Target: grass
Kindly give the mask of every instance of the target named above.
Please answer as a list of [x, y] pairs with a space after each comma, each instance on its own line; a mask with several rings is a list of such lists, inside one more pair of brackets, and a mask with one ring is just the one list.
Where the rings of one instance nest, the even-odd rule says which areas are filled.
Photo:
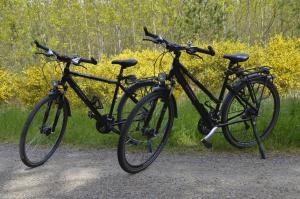
[[[95, 121], [88, 118], [87, 113], [87, 109], [82, 108], [79, 110], [72, 110], [72, 116], [68, 119], [67, 129], [63, 140], [64, 144], [75, 145], [82, 147], [99, 148], [105, 148], [115, 146], [119, 138], [114, 134], [109, 134], [105, 135], [98, 132], [95, 127]], [[0, 113], [0, 141], [7, 142], [18, 143], [22, 128], [29, 114], [30, 109], [28, 109], [17, 107], [2, 106]]]
[[[289, 97], [281, 100], [281, 110], [279, 120], [271, 135], [264, 143], [267, 150], [280, 151], [300, 151], [300, 99], [298, 98]], [[77, 111], [74, 106], [72, 109], [72, 117], [69, 118], [67, 129], [63, 142], [69, 145], [76, 145], [77, 147], [90, 148], [116, 148], [118, 140], [118, 135], [112, 133], [110, 134], [100, 134], [95, 127], [95, 121], [88, 118], [87, 115], [87, 109], [82, 108]], [[173, 129], [167, 145], [167, 149], [173, 151], [195, 151], [204, 150], [204, 148], [199, 142], [202, 136], [197, 132], [197, 124], [200, 117], [189, 101], [183, 100], [178, 102], [178, 113], [179, 117], [175, 119]], [[24, 123], [30, 111], [29, 109], [18, 107], [6, 106], [2, 105], [0, 112], [0, 142], [7, 142], [18, 143], [19, 137]], [[213, 149], [217, 151], [238, 151], [237, 149], [229, 145], [221, 133], [217, 133], [212, 139], [213, 145]], [[250, 151], [255, 149], [251, 148]]]
[[[290, 98], [281, 99], [281, 108], [278, 122], [270, 135], [264, 142], [265, 147], [269, 150], [292, 151], [300, 151], [300, 98], [288, 97]], [[182, 148], [182, 150], [188, 149], [197, 150], [202, 150], [203, 146], [199, 147], [199, 142], [202, 136], [198, 133], [197, 129], [197, 125], [199, 118], [198, 114], [190, 104], [189, 101], [184, 101], [178, 104], [179, 110], [179, 118], [175, 120], [171, 138], [169, 141], [169, 147], [174, 148]], [[213, 146], [214, 150], [221, 151], [236, 151], [237, 149], [229, 144], [225, 139], [220, 129], [216, 135], [212, 139]], [[257, 150], [252, 148], [250, 150]]]

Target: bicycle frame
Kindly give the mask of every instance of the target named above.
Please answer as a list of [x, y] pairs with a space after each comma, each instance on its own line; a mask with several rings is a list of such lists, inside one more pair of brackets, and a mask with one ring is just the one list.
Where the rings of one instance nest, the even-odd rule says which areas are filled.
[[[233, 123], [219, 124], [215, 122], [203, 104], [201, 103], [183, 75], [185, 75], [196, 84], [196, 86], [204, 92], [215, 104], [215, 110], [217, 114], [220, 110], [221, 104], [224, 98], [225, 93], [226, 89], [233, 92], [239, 96], [231, 85], [228, 84], [230, 74], [225, 73], [224, 81], [220, 92], [218, 97], [215, 96], [199, 81], [180, 63], [179, 59], [181, 54], [180, 52], [176, 52], [169, 75], [171, 79], [174, 75], [181, 86], [191, 101], [193, 105], [201, 116], [205, 124], [211, 129], [217, 125], [216, 127], [227, 126]], [[255, 110], [258, 110], [252, 104], [243, 98], [239, 97], [238, 101], [247, 105]], [[253, 96], [253, 94], [251, 91], [250, 95]]]
[[[103, 121], [112, 120], [112, 116], [114, 108], [116, 103], [117, 97], [118, 92], [120, 88], [125, 92], [126, 88], [121, 84], [121, 80], [123, 80], [123, 69], [121, 66], [119, 74], [117, 77], [117, 80], [112, 80], [100, 77], [96, 77], [91, 75], [79, 73], [74, 71], [71, 71], [69, 68], [71, 64], [67, 63], [65, 67], [63, 72], [63, 76], [61, 80], [61, 84], [64, 85], [68, 83], [78, 96], [84, 103], [92, 112], [94, 115], [96, 120], [99, 121]], [[96, 109], [91, 101], [82, 90], [72, 77], [72, 76], [84, 78], [102, 82], [109, 84], [114, 84], [116, 85], [109, 113], [108, 113], [107, 117], [103, 115]]]

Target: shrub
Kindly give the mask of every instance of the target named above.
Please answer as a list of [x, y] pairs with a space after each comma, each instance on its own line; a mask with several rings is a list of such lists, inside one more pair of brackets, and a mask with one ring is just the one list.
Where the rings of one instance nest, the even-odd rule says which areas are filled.
[[[300, 38], [290, 38], [286, 39], [279, 35], [272, 38], [265, 47], [258, 45], [248, 46], [242, 43], [229, 41], [214, 42], [211, 44], [216, 52], [216, 56], [201, 55], [204, 59], [203, 61], [187, 54], [183, 53], [181, 61], [196, 77], [212, 90], [219, 88], [224, 71], [228, 65], [228, 61], [223, 58], [223, 54], [228, 53], [244, 52], [250, 55], [249, 61], [240, 64], [245, 68], [250, 68], [263, 65], [270, 66], [273, 74], [277, 77], [275, 82], [280, 91], [281, 95], [300, 89]], [[21, 102], [25, 104], [31, 104], [35, 103], [43, 96], [49, 92], [51, 79], [58, 79], [61, 75], [61, 70], [53, 65], [47, 64], [44, 68], [44, 73], [47, 80], [46, 82], [40, 66], [32, 66], [24, 70], [22, 73], [13, 75], [15, 79], [14, 84], [8, 76], [12, 74], [2, 69], [0, 71], [0, 80], [2, 84], [0, 87], [0, 102], [8, 102], [16, 92], [15, 96]], [[154, 68], [154, 62], [161, 52], [157, 50], [152, 51], [148, 49], [134, 52], [129, 50], [124, 50], [121, 54], [108, 58], [104, 56], [97, 66], [89, 65], [84, 69], [74, 65], [71, 69], [80, 72], [115, 79], [119, 70], [119, 66], [113, 65], [110, 62], [115, 59], [123, 59], [134, 58], [138, 60], [138, 64], [125, 70], [124, 74], [134, 74], [139, 78], [147, 77], [155, 75], [163, 71], [167, 72], [172, 64], [172, 57], [168, 52], [161, 62], [161, 66], [158, 64]], [[80, 78], [76, 78], [80, 86], [89, 96], [98, 95], [103, 101], [107, 102], [111, 100], [114, 87], [115, 86]], [[67, 95], [73, 105], [77, 105], [81, 104], [74, 92], [70, 88]], [[196, 42], [195, 46], [204, 47], [208, 45]], [[181, 90], [176, 88], [176, 94], [180, 96]], [[160, 59], [156, 62], [160, 64]]]
[[10, 73], [3, 69], [0, 69], [0, 103], [7, 102], [9, 101], [7, 100], [11, 100], [14, 95], [14, 91], [15, 92], [13, 88], [14, 84], [13, 84], [15, 79], [15, 75]]

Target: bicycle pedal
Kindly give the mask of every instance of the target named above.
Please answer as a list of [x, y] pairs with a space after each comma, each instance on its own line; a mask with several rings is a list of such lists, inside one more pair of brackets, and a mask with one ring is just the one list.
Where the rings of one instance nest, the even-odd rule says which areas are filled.
[[209, 149], [212, 148], [212, 143], [211, 143], [208, 141], [204, 139], [201, 140], [201, 141], [204, 146]]

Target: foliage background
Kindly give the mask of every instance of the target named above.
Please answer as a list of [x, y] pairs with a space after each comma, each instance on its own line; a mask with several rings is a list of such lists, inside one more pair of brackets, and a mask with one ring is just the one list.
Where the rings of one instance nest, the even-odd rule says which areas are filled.
[[[56, 64], [46, 64], [42, 73], [42, 67], [45, 61], [38, 56], [34, 56], [36, 49], [32, 40], [37, 40], [64, 54], [70, 55], [75, 54], [85, 57], [93, 56], [99, 59], [99, 66], [88, 66], [88, 70], [74, 69], [96, 75], [114, 78], [118, 70], [116, 66], [109, 65], [112, 59], [119, 59], [136, 58], [139, 62], [138, 66], [129, 69], [126, 73], [133, 73], [140, 77], [153, 76], [153, 62], [162, 50], [148, 42], [141, 42], [144, 35], [142, 27], [147, 26], [149, 30], [179, 43], [193, 42], [196, 46], [205, 47], [209, 44], [215, 48], [218, 56], [212, 57], [205, 57], [203, 62], [184, 55], [182, 60], [194, 74], [213, 89], [217, 88], [227, 63], [222, 57], [223, 53], [244, 52], [250, 54], [250, 60], [243, 66], [250, 67], [265, 65], [273, 67], [273, 72], [277, 77], [276, 82], [282, 93], [287, 93], [299, 89], [299, 73], [300, 63], [299, 59], [300, 17], [300, 1], [290, 0], [129, 0], [73, 0], [69, 1], [53, 0], [0, 0], [0, 103], [11, 103], [32, 104], [48, 92], [50, 80], [60, 77], [60, 71]], [[111, 87], [106, 85], [80, 80], [80, 83], [84, 90], [90, 94], [97, 94], [107, 101]], [[167, 70], [171, 62], [171, 56], [164, 58], [162, 70]], [[77, 104], [74, 94], [70, 93], [71, 102]], [[43, 73], [47, 77], [45, 82]]]
[[[217, 54], [213, 57], [203, 55], [203, 61], [184, 54], [181, 60], [188, 68], [194, 74], [208, 87], [217, 92], [223, 72], [229, 62], [221, 57], [226, 53], [244, 52], [250, 54], [250, 59], [241, 66], [248, 68], [264, 65], [272, 67], [272, 73], [276, 75], [275, 83], [279, 89], [282, 100], [281, 116], [273, 134], [273, 138], [268, 141], [267, 148], [279, 149], [293, 147], [300, 148], [299, 119], [299, 98], [293, 96], [299, 95], [300, 81], [300, 0], [129, 0], [0, 0], [0, 140], [17, 141], [30, 107], [47, 94], [50, 88], [50, 80], [60, 78], [61, 72], [59, 65], [53, 62], [45, 64], [46, 60], [33, 54], [36, 50], [32, 41], [37, 40], [62, 53], [70, 55], [75, 54], [84, 57], [92, 56], [100, 60], [97, 66], [87, 65], [87, 70], [76, 67], [72, 68], [77, 71], [114, 79], [120, 68], [110, 64], [112, 59], [121, 59], [134, 58], [139, 61], [138, 65], [126, 70], [126, 74], [134, 74], [140, 77], [152, 76], [160, 71], [167, 71], [171, 63], [172, 56], [167, 55], [162, 62], [162, 67], [153, 67], [153, 63], [157, 57], [164, 49], [149, 43], [141, 42], [144, 34], [142, 27], [147, 26], [149, 30], [171, 40], [183, 44], [192, 41], [194, 45], [201, 47], [212, 45]], [[80, 103], [71, 89], [68, 93], [72, 108], [72, 115], [65, 140], [68, 144], [84, 145], [95, 147], [112, 146], [112, 141], [117, 141], [117, 137], [111, 135], [99, 136], [93, 127], [94, 121], [86, 119], [81, 116], [87, 112], [82, 108], [76, 109]], [[187, 100], [178, 100], [180, 116], [174, 125], [173, 132], [169, 144], [177, 148], [191, 146], [198, 149], [200, 136], [195, 127], [191, 128], [190, 124], [198, 122], [199, 116]], [[78, 79], [79, 84], [89, 96], [96, 94], [105, 102], [110, 101], [112, 86], [85, 80]], [[214, 147], [223, 150], [229, 147], [220, 133], [214, 141]], [[181, 95], [181, 91], [177, 89], [176, 94]]]
[[[216, 56], [203, 56], [204, 60], [197, 59], [184, 53], [181, 61], [186, 65], [189, 70], [207, 86], [214, 91], [218, 91], [225, 68], [229, 62], [222, 57], [224, 53], [245, 52], [250, 53], [250, 59], [246, 62], [242, 64], [244, 68], [250, 68], [260, 66], [271, 66], [272, 72], [276, 77], [275, 82], [282, 96], [300, 89], [300, 53], [299, 49], [300, 43], [300, 39], [285, 39], [280, 34], [270, 39], [268, 43], [264, 46], [257, 44], [249, 47], [246, 43], [225, 41], [219, 42], [213, 41], [211, 44], [217, 52]], [[3, 103], [16, 103], [30, 105], [34, 104], [42, 97], [46, 95], [51, 87], [50, 80], [60, 78], [63, 66], [53, 62], [42, 65], [33, 65], [24, 69], [19, 73], [13, 73], [4, 68], [0, 70], [0, 79], [1, 83], [0, 90], [0, 101]], [[133, 58], [137, 59], [140, 62], [136, 66], [126, 69], [125, 74], [134, 74], [140, 78], [152, 76], [163, 71], [167, 72], [171, 64], [172, 57], [169, 54], [164, 57], [161, 64], [157, 64], [154, 68], [154, 62], [161, 52], [160, 50], [151, 50], [148, 49], [139, 51], [124, 50], [122, 53], [109, 58], [103, 57], [101, 61], [97, 66], [91, 65], [86, 65], [87, 69], [80, 68], [74, 65], [72, 69], [81, 72], [114, 79], [119, 72], [119, 66], [111, 65], [111, 60]], [[90, 96], [95, 95], [99, 95], [102, 100], [106, 102], [110, 101], [115, 86], [79, 78], [77, 80], [84, 91]], [[71, 100], [71, 104], [76, 105], [81, 104], [71, 89], [69, 89], [68, 96]], [[195, 45], [201, 46], [205, 46], [206, 44], [196, 42]], [[176, 93], [180, 94], [180, 90]]]
[[84, 57], [94, 56], [99, 59], [106, 55], [110, 56], [118, 54], [127, 49], [138, 51], [145, 48], [156, 49], [153, 45], [142, 43], [143, 32], [141, 27], [146, 26], [152, 31], [166, 37], [171, 40], [182, 43], [199, 41], [205, 43], [210, 43], [214, 41], [228, 41], [241, 42], [248, 46], [258, 44], [266, 45], [275, 34], [281, 34], [285, 38], [300, 37], [300, 0], [294, 0], [129, 0], [70, 0], [66, 1], [60, 0], [0, 0], [0, 66], [14, 72], [19, 72], [23, 69], [37, 64], [37, 59], [31, 55], [35, 50], [31, 42], [36, 39], [65, 54], [78, 54]]

